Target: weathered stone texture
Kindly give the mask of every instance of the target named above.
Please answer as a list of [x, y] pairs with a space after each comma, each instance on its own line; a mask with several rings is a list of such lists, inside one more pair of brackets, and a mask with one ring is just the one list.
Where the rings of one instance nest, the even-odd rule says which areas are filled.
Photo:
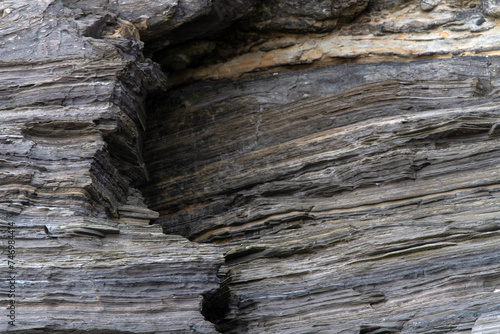
[[227, 261], [219, 273], [230, 281], [225, 288], [231, 293], [229, 313], [218, 323], [221, 331], [231, 333], [369, 333], [373, 332], [416, 333], [469, 333], [480, 315], [499, 313], [497, 287], [500, 278], [497, 255], [499, 174], [497, 170], [500, 142], [497, 135], [498, 111], [498, 77], [500, 61], [497, 57], [460, 57], [451, 59], [335, 66], [298, 72], [279, 72], [232, 82], [200, 82], [173, 91], [156, 103], [156, 113], [151, 115], [144, 154], [151, 174], [151, 181], [144, 193], [153, 209], [160, 212], [159, 222], [167, 233], [181, 234], [195, 241], [218, 243], [225, 251]]
[[[355, 10], [352, 15], [356, 19], [351, 22], [323, 21], [322, 26], [328, 22], [334, 25], [323, 31], [312, 30], [307, 33], [299, 29], [287, 31], [284, 23], [277, 24], [276, 30], [244, 45], [234, 52], [230, 58], [214, 64], [208, 64], [177, 73], [173, 73], [170, 81], [171, 85], [192, 80], [207, 79], [239, 78], [244, 74], [271, 70], [292, 65], [313, 66], [317, 67], [348, 62], [406, 61], [420, 57], [448, 57], [456, 55], [498, 54], [500, 44], [498, 40], [499, 33], [495, 18], [488, 14], [490, 10], [487, 4], [482, 4], [478, 1], [441, 1], [431, 8], [427, 7], [431, 2], [407, 1], [381, 1], [371, 1], [368, 6], [364, 1], [342, 1], [337, 4], [349, 8], [349, 3], [356, 8], [366, 6], [364, 11]], [[280, 14], [288, 20], [292, 20], [294, 16], [284, 11], [280, 11], [273, 18], [279, 19]], [[310, 2], [308, 6], [294, 7], [297, 11], [304, 10], [310, 6], [323, 4], [326, 2]], [[310, 13], [316, 12], [311, 9]]]
[[[498, 333], [500, 328], [499, 216], [498, 212], [500, 131], [499, 102], [500, 49], [497, 1], [475, 0], [357, 0], [187, 1], [165, 0], [24, 0], [0, 2], [0, 229], [4, 248], [5, 232], [15, 225], [16, 326], [10, 326], [2, 314], [1, 333], [436, 333]], [[9, 272], [5, 256], [0, 259], [3, 285]]]
[[[97, 333], [188, 333], [215, 333], [213, 325], [205, 320], [200, 311], [203, 294], [217, 287], [218, 281], [215, 275], [220, 261], [213, 246], [201, 247], [180, 237], [166, 236], [146, 225], [129, 223], [117, 225], [120, 234], [109, 234], [104, 238], [91, 236], [92, 230], [77, 230], [73, 238], [58, 238], [47, 240], [20, 240], [17, 268], [19, 299], [16, 330], [1, 326], [9, 332], [32, 333], [86, 333], [90, 331]], [[87, 232], [89, 237], [77, 236]]]
[[[2, 287], [9, 282], [7, 277], [15, 275], [16, 326], [8, 325], [7, 309], [3, 306], [0, 332], [33, 333], [173, 333], [184, 332], [215, 333], [214, 326], [201, 315], [202, 295], [219, 286], [216, 272], [222, 261], [221, 253], [213, 247], [200, 247], [180, 237], [166, 236], [147, 224], [159, 214], [148, 209], [136, 187], [149, 179], [141, 153], [146, 117], [144, 101], [147, 93], [163, 90], [167, 81], [157, 65], [141, 57], [142, 42], [109, 33], [119, 18], [108, 13], [97, 3], [81, 2], [93, 10], [87, 12], [67, 6], [62, 1], [15, 1], [1, 3], [0, 40], [0, 215], [3, 250], [7, 246], [6, 231], [13, 228], [16, 252], [13, 272], [8, 271], [7, 253], [2, 251], [1, 267]], [[2, 288], [2, 305], [6, 306], [7, 294]]]

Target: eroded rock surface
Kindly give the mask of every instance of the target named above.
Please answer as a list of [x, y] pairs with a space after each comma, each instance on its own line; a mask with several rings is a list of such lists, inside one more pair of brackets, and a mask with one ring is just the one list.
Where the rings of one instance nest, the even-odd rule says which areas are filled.
[[497, 288], [500, 278], [496, 247], [499, 231], [497, 206], [500, 177], [497, 170], [500, 143], [498, 135], [498, 77], [500, 61], [497, 57], [458, 57], [453, 59], [342, 65], [305, 71], [268, 74], [234, 82], [208, 82], [196, 83], [173, 91], [157, 103], [145, 146], [145, 157], [151, 173], [151, 182], [145, 193], [153, 209], [160, 212], [159, 222], [167, 233], [181, 234], [195, 241], [217, 243], [225, 250], [226, 263], [219, 273], [230, 281], [224, 289], [231, 292], [230, 312], [219, 323], [219, 329], [227, 333], [260, 332], [369, 333], [373, 332], [416, 333], [470, 333], [479, 314], [500, 313]]
[[[201, 310], [203, 295], [219, 286], [216, 273], [223, 259], [221, 253], [213, 246], [200, 246], [177, 236], [166, 236], [156, 227], [147, 224], [159, 214], [147, 208], [137, 187], [149, 179], [142, 157], [142, 142], [146, 121], [144, 102], [147, 93], [164, 89], [166, 80], [158, 65], [141, 57], [142, 42], [110, 32], [120, 27], [120, 17], [111, 15], [99, 2], [84, 2], [89, 8], [87, 12], [60, 1], [15, 1], [1, 3], [0, 39], [0, 223], [2, 234], [2, 309], [0, 333], [169, 333], [178, 332], [215, 333], [214, 325], [204, 319]], [[8, 259], [7, 244], [16, 246]], [[12, 316], [10, 306], [18, 311]], [[13, 236], [8, 244], [6, 236]]]
[[[0, 323], [1, 332], [38, 333], [494, 333], [500, 329], [498, 223], [500, 120], [498, 110], [500, 57], [499, 10], [496, 1], [314, 0], [231, 1], [121, 0], [2, 1], [0, 7], [0, 224], [3, 235], [15, 231], [16, 326]], [[1, 272], [12, 276], [5, 254]]]

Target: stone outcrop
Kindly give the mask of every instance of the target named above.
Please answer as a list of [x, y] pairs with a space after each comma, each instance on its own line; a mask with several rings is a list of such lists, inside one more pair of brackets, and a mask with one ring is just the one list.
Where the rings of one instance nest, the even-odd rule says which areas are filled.
[[442, 60], [426, 60], [407, 63], [351, 64], [304, 71], [262, 75], [235, 82], [197, 83], [175, 90], [158, 102], [156, 118], [152, 117], [145, 146], [145, 157], [151, 173], [151, 181], [144, 193], [153, 209], [160, 212], [159, 222], [167, 233], [181, 234], [195, 241], [217, 243], [225, 252], [226, 262], [219, 274], [230, 280], [225, 289], [231, 293], [228, 314], [218, 322], [220, 331], [229, 333], [260, 332], [370, 333], [374, 332], [407, 333], [470, 333], [479, 315], [498, 314], [498, 258], [495, 248], [499, 232], [497, 202], [500, 177], [497, 170], [499, 144], [497, 103], [499, 59], [495, 57], [464, 57]]
[[[308, 29], [302, 30], [297, 27], [289, 30], [280, 25], [281, 29], [256, 37], [249, 33], [243, 34], [251, 43], [236, 45], [231, 57], [223, 62], [209, 64], [173, 74], [170, 79], [171, 85], [192, 80], [229, 78], [236, 79], [247, 73], [285, 68], [291, 66], [319, 67], [349, 62], [407, 61], [418, 58], [448, 58], [454, 55], [492, 55], [498, 53], [499, 35], [496, 19], [492, 13], [497, 7], [489, 2], [471, 1], [372, 1], [354, 21], [348, 24], [341, 24], [337, 19], [333, 25], [323, 29]], [[364, 1], [353, 2], [343, 2], [361, 8], [366, 5]], [[224, 50], [215, 50], [224, 55]], [[431, 3], [436, 5], [430, 10]], [[287, 12], [280, 11], [280, 16]], [[221, 49], [226, 46], [221, 43]]]
[[331, 0], [214, 1], [140, 0], [25, 0], [0, 3], [0, 223], [5, 250], [1, 272], [10, 290], [0, 331], [10, 333], [495, 333], [500, 330], [498, 224], [500, 121], [498, 109], [500, 71], [499, 10], [496, 1], [480, 0]]
[[164, 236], [157, 227], [147, 224], [159, 215], [147, 208], [137, 187], [149, 179], [142, 157], [142, 142], [146, 121], [144, 102], [147, 93], [163, 90], [166, 80], [158, 66], [142, 57], [140, 41], [121, 37], [110, 30], [120, 30], [121, 18], [106, 12], [99, 3], [82, 2], [90, 8], [71, 7], [63, 1], [7, 1], [1, 4], [0, 55], [0, 125], [0, 221], [2, 229], [2, 249], [11, 251], [2, 251], [2, 287], [10, 286], [9, 295], [4, 292], [0, 332], [5, 333], [157, 333], [178, 332], [215, 333], [214, 325], [204, 319], [200, 311], [203, 295], [220, 286], [216, 273], [224, 258], [215, 247], [197, 245], [177, 236]]

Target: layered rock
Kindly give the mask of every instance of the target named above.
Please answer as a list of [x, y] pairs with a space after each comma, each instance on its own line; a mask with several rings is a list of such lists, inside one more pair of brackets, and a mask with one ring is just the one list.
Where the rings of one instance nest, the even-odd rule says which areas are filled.
[[[233, 50], [229, 53], [224, 37], [209, 55], [212, 63], [171, 74], [170, 85], [180, 84], [191, 80], [210, 79], [239, 78], [245, 74], [256, 72], [278, 70], [292, 66], [318, 67], [349, 62], [407, 61], [418, 58], [448, 58], [454, 55], [497, 55], [499, 48], [497, 19], [495, 15], [496, 5], [487, 1], [379, 1], [358, 1], [332, 2], [332, 9], [322, 8], [327, 2], [310, 2], [308, 6], [300, 6], [295, 2], [297, 10], [291, 12], [281, 9], [289, 7], [286, 1], [271, 2], [271, 9], [263, 10], [274, 19], [264, 25], [266, 30], [257, 34], [254, 32], [264, 28], [258, 19], [249, 19], [241, 23], [242, 27], [236, 35], [232, 30], [225, 32], [240, 42], [232, 45]], [[326, 12], [324, 19], [313, 19], [314, 13]], [[303, 25], [293, 23], [298, 21], [309, 22]], [[336, 6], [346, 11], [337, 13]], [[174, 51], [184, 54], [183, 49]]]
[[[303, 35], [298, 32], [264, 36], [250, 47], [244, 47], [227, 61], [173, 73], [171, 85], [194, 79], [227, 79], [220, 82], [205, 81], [180, 87], [153, 103], [144, 155], [152, 177], [144, 192], [152, 208], [161, 213], [158, 221], [167, 233], [178, 233], [194, 241], [215, 243], [225, 250], [226, 263], [219, 272], [224, 282], [215, 298], [228, 303], [228, 311], [213, 318], [221, 332], [282, 333], [308, 332], [315, 333], [471, 333], [495, 332], [498, 327], [497, 284], [499, 278], [495, 247], [498, 228], [496, 206], [497, 177], [498, 70], [496, 22], [485, 3], [374, 2], [353, 24], [334, 25], [329, 33]], [[481, 57], [453, 57], [482, 53]], [[321, 69], [304, 69], [303, 64]]]
[[375, 332], [433, 333], [440, 332], [469, 333], [480, 315], [499, 312], [497, 287], [500, 277], [495, 245], [499, 232], [497, 202], [499, 185], [498, 162], [498, 75], [500, 60], [496, 57], [465, 57], [443, 60], [430, 60], [405, 63], [353, 64], [296, 72], [280, 72], [232, 82], [208, 82], [196, 83], [171, 92], [158, 102], [150, 123], [144, 155], [151, 172], [151, 182], [145, 193], [153, 209], [160, 212], [159, 222], [167, 233], [181, 234], [195, 241], [218, 243], [226, 252], [226, 262], [219, 274], [228, 280], [221, 293], [231, 293], [228, 315], [219, 320], [220, 331], [229, 333], [260, 332], [370, 333]]
[[498, 109], [499, 76], [498, 7], [495, 1], [374, 0], [318, 1], [239, 1], [46, 0], [6, 2], [0, 5], [0, 124], [0, 221], [3, 232], [14, 231], [15, 265], [1, 270], [16, 277], [16, 326], [2, 322], [1, 332], [48, 333], [493, 333], [500, 329], [497, 200], [500, 176], [497, 171], [500, 131]]
[[2, 285], [11, 287], [5, 295], [0, 331], [22, 333], [155, 333], [180, 332], [215, 333], [214, 325], [204, 319], [201, 310], [203, 295], [218, 287], [217, 270], [223, 259], [215, 247], [196, 245], [180, 237], [163, 235], [159, 229], [148, 224], [159, 215], [147, 208], [137, 187], [148, 180], [141, 150], [146, 120], [144, 101], [147, 93], [163, 90], [167, 81], [158, 66], [142, 57], [142, 42], [134, 39], [134, 29], [126, 32], [127, 23], [98, 3], [47, 1], [6, 2], [1, 4], [0, 55], [0, 125], [0, 217], [3, 250], [2, 267]]

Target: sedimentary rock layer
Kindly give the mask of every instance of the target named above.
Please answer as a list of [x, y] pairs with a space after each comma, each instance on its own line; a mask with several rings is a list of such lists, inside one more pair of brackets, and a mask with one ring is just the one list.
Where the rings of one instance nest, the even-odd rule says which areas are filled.
[[499, 313], [497, 287], [499, 283], [497, 206], [499, 190], [498, 78], [500, 59], [496, 57], [459, 57], [451, 59], [340, 65], [318, 69], [272, 73], [233, 82], [200, 82], [174, 90], [155, 102], [144, 150], [152, 181], [143, 191], [151, 207], [160, 213], [158, 221], [167, 233], [181, 234], [195, 241], [216, 243], [225, 250], [226, 263], [219, 272], [226, 282], [221, 289], [221, 299], [230, 294], [228, 313], [217, 319], [219, 331], [230, 333], [373, 333], [377, 332], [406, 333], [469, 333], [479, 317]]
[[[326, 1], [310, 2], [303, 4], [299, 1], [287, 1], [265, 2], [256, 11], [257, 15], [251, 16], [237, 26], [227, 30], [219, 37], [212, 40], [214, 47], [205, 51], [206, 62], [196, 61], [185, 48], [172, 49], [165, 59], [160, 52], [155, 58], [167, 69], [172, 69], [172, 59], [181, 59], [191, 64], [190, 68], [170, 74], [170, 86], [191, 80], [232, 78], [237, 79], [246, 74], [288, 68], [292, 66], [318, 67], [349, 62], [409, 61], [424, 57], [438, 57], [449, 58], [454, 55], [494, 55], [499, 53], [498, 28], [498, 6], [491, 1], [444, 1], [397, 1], [391, 0], [359, 1], [334, 1], [330, 9]], [[295, 4], [295, 10], [288, 10], [291, 2]], [[227, 35], [232, 37], [230, 44]]]
[[[498, 197], [500, 176], [497, 170], [500, 145], [498, 29], [499, 5], [494, 0], [333, 0], [214, 1], [141, 0], [20, 0], [0, 2], [0, 230], [2, 234], [2, 281], [5, 306], [0, 332], [42, 333], [499, 333]], [[164, 235], [147, 223], [156, 221], [166, 233], [185, 236]]]
[[[219, 286], [216, 274], [221, 259], [214, 246], [201, 247], [180, 237], [166, 236], [146, 224], [129, 222], [117, 225], [116, 231], [81, 227], [75, 230], [73, 238], [32, 239], [17, 236], [16, 272], [18, 299], [16, 329], [2, 325], [5, 331], [17, 333], [179, 333], [185, 332], [202, 333], [216, 333], [212, 324], [205, 320], [200, 311], [203, 295]], [[98, 232], [106, 234], [104, 238], [98, 236]]]
[[147, 224], [159, 215], [147, 208], [137, 187], [148, 179], [141, 151], [146, 119], [144, 100], [147, 93], [162, 90], [167, 80], [157, 65], [142, 57], [142, 42], [112, 31], [128, 26], [115, 14], [108, 12], [98, 4], [55, 1], [17, 1], [0, 3], [0, 206], [2, 305], [0, 333], [175, 333], [182, 332], [215, 333], [214, 325], [205, 320], [201, 312], [203, 295], [218, 287], [217, 270], [223, 260], [220, 252], [213, 246], [199, 246], [181, 237], [162, 235], [159, 229]]

